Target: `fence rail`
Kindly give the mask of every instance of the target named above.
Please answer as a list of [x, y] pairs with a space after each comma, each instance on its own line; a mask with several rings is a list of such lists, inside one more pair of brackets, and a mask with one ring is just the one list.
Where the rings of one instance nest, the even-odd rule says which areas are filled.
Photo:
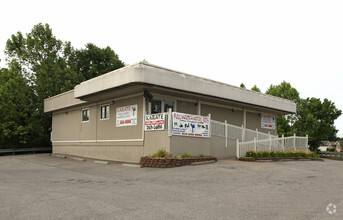
[[306, 137], [291, 136], [292, 137], [283, 137], [277, 138], [271, 139], [273, 138], [262, 140], [258, 140], [254, 139], [253, 141], [247, 141], [241, 142], [237, 141], [237, 148], [236, 152], [238, 158], [244, 156], [248, 150], [257, 151], [281, 151], [281, 150], [285, 151], [289, 150], [304, 151], [308, 151], [308, 139], [307, 135]]
[[257, 130], [253, 130], [242, 127], [229, 124], [226, 122], [221, 122], [213, 120], [211, 120], [211, 134], [217, 136], [229, 138], [233, 139], [237, 139], [241, 141], [253, 141], [254, 139], [258, 140], [273, 139], [277, 139], [278, 137], [274, 135], [264, 133]]

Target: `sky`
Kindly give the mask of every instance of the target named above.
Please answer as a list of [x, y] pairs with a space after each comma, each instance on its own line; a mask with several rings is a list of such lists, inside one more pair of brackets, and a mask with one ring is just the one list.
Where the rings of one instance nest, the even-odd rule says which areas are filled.
[[[325, 0], [239, 0], [179, 1], [143, 0], [107, 1], [103, 0], [91, 1], [61, 0], [57, 1], [39, 0], [13, 0], [1, 2], [0, 25], [0, 67], [6, 67], [4, 51], [7, 39], [17, 32], [28, 33], [38, 23], [48, 23], [56, 37], [64, 41], [70, 41], [75, 48], [82, 48], [87, 43], [93, 43], [100, 47], [110, 46], [126, 64], [131, 64], [144, 60], [160, 66], [238, 86], [243, 82], [248, 90], [255, 85], [265, 92], [270, 85], [276, 85], [285, 80], [298, 90], [302, 98], [314, 97], [323, 99], [327, 98], [335, 103], [336, 107], [343, 110], [343, 1]], [[339, 136], [343, 137], [343, 115], [335, 123]]]

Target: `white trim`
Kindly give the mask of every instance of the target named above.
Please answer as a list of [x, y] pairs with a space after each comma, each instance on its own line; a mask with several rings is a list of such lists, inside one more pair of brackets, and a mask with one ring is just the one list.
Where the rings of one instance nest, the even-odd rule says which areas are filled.
[[[143, 113], [142, 120], [142, 141], [144, 141], [145, 135], [145, 117], [146, 113], [145, 115], [146, 111], [146, 100], [144, 96], [143, 97], [142, 96], [143, 100], [142, 106], [143, 104], [142, 111], [142, 115]], [[137, 119], [138, 121], [138, 116]], [[138, 122], [137, 123], [138, 125]]]
[[[90, 108], [82, 108], [81, 111], [81, 123], [85, 123], [90, 122]], [[84, 110], [88, 110], [89, 116], [88, 115], [88, 120], [87, 121], [83, 121], [83, 112]]]
[[145, 140], [142, 139], [123, 139], [119, 140], [78, 140], [62, 141], [52, 141], [52, 143], [93, 143], [110, 142], [141, 142]]

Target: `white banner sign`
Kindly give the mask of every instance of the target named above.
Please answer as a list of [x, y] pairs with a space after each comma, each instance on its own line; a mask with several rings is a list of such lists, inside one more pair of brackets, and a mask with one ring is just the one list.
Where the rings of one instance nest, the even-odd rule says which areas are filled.
[[203, 116], [180, 113], [174, 112], [172, 114], [173, 123], [172, 121], [173, 125], [172, 135], [188, 136], [197, 137], [210, 137], [210, 118], [207, 116]]
[[262, 114], [261, 117], [261, 128], [268, 129], [276, 129], [276, 117], [274, 115], [266, 114]]
[[127, 126], [137, 125], [137, 114], [138, 110], [137, 105], [132, 105], [130, 106], [118, 107], [116, 110], [116, 127]]
[[167, 115], [166, 113], [159, 113], [157, 114], [146, 115], [145, 118], [145, 130], [147, 131], [160, 130], [164, 130], [165, 126], [164, 126]]

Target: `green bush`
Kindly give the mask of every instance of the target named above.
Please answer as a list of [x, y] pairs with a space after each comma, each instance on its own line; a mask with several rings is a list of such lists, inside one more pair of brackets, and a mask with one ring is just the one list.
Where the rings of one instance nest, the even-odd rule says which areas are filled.
[[169, 153], [162, 149], [159, 150], [151, 156], [153, 157], [151, 158], [172, 158], [172, 155], [174, 154], [170, 153]]
[[249, 151], [251, 150], [247, 151], [245, 156], [247, 157], [260, 158], [284, 158], [282, 157], [291, 158], [319, 158], [319, 154], [311, 152], [299, 151], [293, 151], [295, 150], [289, 151], [258, 151], [260, 152], [254, 151]]

